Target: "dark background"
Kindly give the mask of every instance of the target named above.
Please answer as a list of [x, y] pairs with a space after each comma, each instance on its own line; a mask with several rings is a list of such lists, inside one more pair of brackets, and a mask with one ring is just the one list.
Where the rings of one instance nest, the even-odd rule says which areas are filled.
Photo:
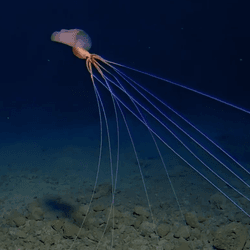
[[[22, 132], [40, 127], [48, 127], [80, 126], [97, 121], [98, 116], [93, 88], [84, 61], [80, 60], [73, 55], [70, 47], [50, 41], [50, 37], [53, 32], [63, 29], [79, 28], [85, 30], [90, 36], [92, 40], [92, 47], [90, 52], [98, 54], [107, 59], [144, 71], [148, 72], [207, 93], [245, 108], [249, 108], [249, 65], [250, 23], [248, 3], [234, 0], [224, 1], [207, 0], [203, 1], [194, 0], [148, 1], [109, 1], [4, 1], [1, 6], [1, 35], [0, 39], [1, 47], [1, 78], [0, 101], [0, 119], [2, 130]], [[171, 94], [172, 98], [188, 107], [182, 93], [179, 88], [173, 88]], [[153, 90], [162, 94], [165, 90], [167, 83], [163, 83]], [[150, 85], [150, 80], [140, 84]]]

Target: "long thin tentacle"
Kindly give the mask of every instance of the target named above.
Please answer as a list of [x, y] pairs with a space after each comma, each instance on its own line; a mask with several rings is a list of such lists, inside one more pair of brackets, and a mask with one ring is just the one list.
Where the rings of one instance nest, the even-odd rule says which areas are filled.
[[[148, 127], [152, 133], [158, 137], [163, 143], [181, 159], [186, 163], [200, 175], [212, 185], [219, 191], [229, 200], [243, 212], [248, 216], [250, 217], [250, 215], [234, 201], [225, 193], [211, 181], [205, 176], [195, 168], [186, 160], [179, 154], [164, 140], [158, 135], [156, 131], [155, 131], [150, 127]], [[114, 97], [125, 107], [140, 121], [146, 126], [148, 125], [146, 124], [144, 124], [143, 120], [130, 109], [118, 96], [113, 93]], [[233, 187], [221, 177], [211, 169], [207, 166], [213, 174], [214, 174], [219, 178], [225, 183], [226, 183], [237, 192], [239, 192], [238, 190]], [[198, 159], [199, 161], [203, 163], [204, 167], [205, 166], [207, 165], [200, 160], [199, 160], [195, 154], [193, 152], [194, 157]], [[100, 81], [95, 75], [94, 77], [100, 82], [107, 88], [107, 86]], [[155, 119], [157, 118], [155, 117], [154, 117]], [[158, 122], [160, 122], [159, 119]], [[163, 126], [165, 125], [163, 124], [162, 124]], [[108, 78], [107, 79], [110, 81]]]
[[135, 69], [131, 67], [130, 67], [120, 64], [104, 59], [106, 63], [111, 64], [112, 64], [125, 68], [129, 69], [133, 71], [138, 72], [142, 74], [147, 75], [156, 79], [163, 80], [161, 81], [167, 82], [171, 84], [193, 92], [209, 98], [215, 100], [228, 106], [230, 106], [237, 109], [249, 114], [250, 114], [250, 111], [241, 107], [238, 106], [222, 100], [216, 97], [214, 97], [212, 96], [197, 90], [191, 88], [174, 82], [163, 78], [161, 77], [156, 76], [152, 74]]
[[[134, 86], [131, 84], [132, 83], [125, 78], [127, 78], [135, 83], [139, 86], [141, 86], [140, 85], [120, 71], [107, 63], [105, 63], [113, 69], [128, 83], [142, 96], [159, 112], [173, 124], [185, 134], [199, 146], [223, 166], [234, 175], [242, 182], [247, 186], [250, 187], [247, 183], [234, 172], [229, 168], [221, 161], [216, 157], [208, 150], [204, 147], [196, 140], [191, 136], [177, 124], [171, 119], [168, 117], [157, 107], [144, 95]], [[211, 142], [215, 145], [228, 156], [239, 166], [243, 169], [248, 173], [250, 172], [245, 168], [226, 152], [209, 138], [209, 137], [206, 136], [199, 130], [193, 125], [194, 128], [203, 135]], [[120, 87], [114, 82], [110, 80], [109, 81], [111, 82], [121, 89], [122, 88], [123, 88], [122, 92], [126, 92], [126, 95], [130, 96], [125, 90], [121, 84], [120, 83]], [[167, 108], [168, 108], [179, 116], [185, 120], [185, 118], [183, 117], [175, 111], [168, 105], [164, 103]], [[112, 75], [115, 78], [116, 82], [119, 82], [115, 76], [110, 72], [106, 69], [100, 65], [98, 65], [102, 68], [108, 73]], [[155, 118], [153, 114], [148, 111], [145, 107], [140, 104], [139, 104], [142, 108], [152, 116]], [[137, 103], [139, 102], [138, 101], [134, 99], [133, 100]], [[245, 198], [249, 199], [242, 194], [241, 193]], [[164, 125], [160, 122], [164, 127], [166, 126]], [[159, 99], [156, 96], [157, 100]], [[210, 167], [209, 170], [211, 171]], [[190, 152], [189, 148], [188, 149]]]
[[[140, 115], [141, 119], [142, 117], [143, 122], [146, 126], [153, 141], [157, 150], [159, 156], [164, 167], [166, 171], [167, 177], [169, 182], [178, 206], [180, 212], [183, 220], [185, 223], [185, 218], [178, 198], [174, 187], [169, 174], [164, 160], [162, 156], [161, 152], [153, 134], [149, 128], [149, 126], [146, 120], [146, 119], [140, 110], [137, 105], [131, 97], [124, 87], [117, 78], [110, 73], [110, 72], [105, 69], [105, 71], [112, 75], [113, 77], [115, 77], [116, 81], [130, 99], [133, 104]], [[131, 134], [129, 130], [125, 116], [121, 108], [118, 100], [116, 99], [115, 99], [122, 115], [128, 131], [131, 137]], [[105, 80], [105, 81], [109, 88], [109, 90], [112, 94], [113, 97], [113, 93], [114, 94], [107, 80]], [[189, 234], [189, 231], [187, 227], [186, 229], [188, 234]], [[194, 248], [194, 246], [192, 242], [191, 241], [193, 250]], [[153, 214], [151, 210], [150, 210], [152, 215], [153, 217]], [[153, 222], [154, 224], [154, 219], [152, 216]], [[131, 139], [133, 145], [134, 144], [132, 140]]]
[[102, 157], [103, 143], [103, 128], [102, 130], [103, 124], [102, 120], [101, 109], [99, 99], [96, 89], [94, 87], [95, 93], [95, 94], [97, 102], [98, 110], [100, 125], [100, 137], [99, 154], [98, 159], [97, 172], [94, 186], [88, 208], [86, 212], [85, 218], [83, 220], [80, 226], [80, 228], [76, 236], [75, 237], [73, 242], [69, 249], [70, 250], [71, 250], [76, 240], [80, 233], [88, 215], [90, 208], [90, 207], [92, 203], [95, 192], [96, 191], [97, 183], [99, 176], [100, 166]]
[[[152, 105], [159, 112], [166, 118], [169, 120], [169, 118], [155, 105], [147, 98], [142, 93], [142, 92], [137, 89], [131, 82], [135, 83], [136, 85], [145, 91], [151, 96], [161, 103], [170, 110], [183, 120], [198, 132], [208, 140], [221, 151], [225, 154], [232, 160], [241, 168], [249, 174], [250, 174], [250, 171], [248, 170], [241, 164], [237, 161], [228, 153], [221, 147], [205, 134], [189, 121], [181, 115], [171, 107], [156, 96], [148, 90], [135, 81], [119, 70], [115, 67], [106, 62], [103, 58], [103, 62], [110, 67], [117, 73], [132, 87]], [[208, 153], [211, 155], [211, 153], [202, 146], [189, 135], [175, 123], [174, 122], [175, 126], [178, 126], [181, 131], [187, 135], [188, 135], [188, 137], [194, 141]], [[98, 66], [101, 67], [107, 72], [110, 74], [112, 74], [100, 65]], [[249, 185], [247, 184], [242, 180], [247, 186]], [[228, 169], [227, 167], [228, 171], [232, 171]], [[173, 124], [172, 120], [171, 121]]]
[[[171, 119], [167, 116], [147, 98], [134, 86], [131, 83], [131, 82], [124, 78], [126, 77], [136, 83], [136, 82], [128, 77], [123, 73], [121, 77], [134, 88], [141, 95], [159, 112], [167, 119], [185, 134], [199, 146], [223, 166], [234, 175], [242, 182], [247, 186], [250, 187], [247, 183], [234, 172], [229, 168], [221, 161], [216, 157], [208, 150], [204, 147], [196, 140], [191, 136], [177, 124]], [[199, 130], [193, 125], [194, 128], [203, 135], [211, 142], [216, 146], [234, 161], [234, 162], [248, 173], [250, 172], [239, 163], [231, 156], [215, 143], [208, 137], [206, 136]], [[121, 89], [121, 85], [120, 83], [120, 87], [115, 83], [119, 82], [115, 76], [110, 72], [106, 69], [105, 68], [103, 69], [114, 77], [116, 81], [117, 82], [114, 82], [110, 80], [109, 81], [116, 85], [118, 87], [124, 92], [124, 87], [123, 90]], [[185, 118], [183, 117], [175, 111], [165, 103], [164, 103], [166, 107], [167, 107], [172, 111], [185, 120]], [[148, 111], [145, 107], [140, 104], [139, 104], [143, 109], [156, 119], [153, 114]], [[111, 67], [120, 75], [121, 72], [116, 70], [117, 69], [112, 66]], [[137, 100], [133, 98], [133, 99], [137, 104], [138, 102]], [[164, 127], [163, 123], [158, 120]], [[126, 91], [126, 95], [131, 96], [127, 93]], [[123, 77], [124, 74], [125, 77]]]
[[[242, 182], [247, 186], [250, 188], [250, 186], [241, 178], [229, 168], [221, 161], [216, 157], [208, 150], [203, 146], [176, 123], [171, 119], [162, 111], [154, 104], [141, 92], [129, 81], [125, 78], [127, 77], [123, 72], [122, 77], [127, 83], [128, 83], [142, 96], [160, 113], [168, 120], [173, 124], [179, 129], [193, 141], [205, 151], [212, 157], [216, 160], [229, 171], [238, 178]], [[231, 159], [240, 167], [249, 174], [250, 174], [250, 172], [242, 165], [238, 162], [224, 150], [220, 147], [207, 136], [199, 130], [194, 125], [189, 122], [182, 116], [172, 108], [168, 105], [166, 103], [166, 107], [168, 108], [184, 120], [190, 125], [194, 128], [200, 133], [207, 139], [211, 142], [224, 153]], [[119, 74], [120, 76], [120, 72], [116, 72]], [[131, 80], [134, 82], [136, 81]]]
[[[114, 193], [114, 186], [113, 169], [113, 164], [112, 157], [111, 144], [109, 127], [106, 113], [105, 108], [99, 93], [96, 86], [94, 84], [94, 88], [98, 98], [104, 116], [107, 133], [108, 140], [109, 154], [111, 174], [112, 192], [112, 199], [109, 213], [106, 226], [100, 239], [97, 245], [96, 250], [97, 250], [100, 245], [101, 240], [103, 237], [107, 229], [109, 220], [110, 220], [110, 216], [112, 211], [113, 205]], [[111, 247], [112, 248], [113, 246], [113, 236], [112, 234]], [[114, 217], [113, 220], [114, 222]]]
[[[156, 120], [166, 129], [185, 147], [193, 156], [197, 159], [208, 169], [225, 183], [245, 198], [250, 201], [250, 199], [242, 194], [241, 192], [234, 187], [228, 182], [219, 175], [200, 159], [184, 142], [170, 129], [161, 121], [152, 113], [147, 110], [144, 106], [137, 101], [137, 100], [130, 96], [130, 98], [148, 113]], [[189, 137], [191, 139], [194, 141], [208, 153], [216, 160], [226, 168], [232, 173], [241, 181], [246, 185], [249, 187], [249, 185], [241, 178], [235, 173], [231, 170], [223, 163], [216, 157], [212, 154], [199, 143], [195, 140], [189, 135], [185, 132]], [[166, 118], [180, 128], [177, 124], [173, 122], [170, 118], [166, 117]], [[109, 81], [111, 82], [115, 84], [117, 84], [116, 83], [110, 80]], [[185, 130], [181, 129], [183, 133], [183, 131]], [[127, 95], [129, 95], [128, 92]]]
[[[241, 168], [249, 174], [250, 174], [250, 172], [241, 164], [237, 161], [228, 153], [211, 139], [195, 126], [176, 111], [164, 102], [154, 95], [149, 91], [137, 83], [137, 82], [130, 78], [125, 74], [113, 66], [106, 63], [109, 66], [127, 82], [131, 86], [142, 96], [160, 113], [173, 124], [177, 127], [192, 140], [198, 145], [226, 168], [246, 185], [249, 187], [249, 185], [235, 173], [231, 170], [228, 167], [212, 154], [192, 137], [184, 130], [177, 124], [170, 119], [170, 118], [166, 116], [166, 114], [162, 111], [155, 105], [140, 91], [130, 82], [132, 82], [144, 90], [151, 96], [153, 97], [160, 102], [166, 107], [176, 114], [179, 117], [192, 127], [198, 132], [202, 135], [214, 145], [221, 151], [225, 154], [232, 160]], [[107, 73], [111, 74], [111, 73], [104, 68]], [[112, 77], [116, 78], [113, 74]]]

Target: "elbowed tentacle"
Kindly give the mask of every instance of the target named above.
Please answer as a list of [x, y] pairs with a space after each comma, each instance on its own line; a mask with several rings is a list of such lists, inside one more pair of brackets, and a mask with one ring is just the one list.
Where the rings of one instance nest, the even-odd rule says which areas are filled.
[[[105, 123], [106, 129], [108, 140], [109, 155], [110, 167], [111, 175], [112, 191], [112, 201], [114, 196], [113, 192], [114, 188], [113, 171], [113, 167], [112, 152], [111, 146], [110, 133], [108, 122], [108, 121], [104, 105], [101, 98], [96, 86], [95, 85], [95, 90], [99, 100], [100, 104], [101, 107], [103, 112]], [[108, 224], [108, 220], [107, 223], [105, 230], [106, 230]], [[112, 208], [112, 206], [113, 205], [111, 201], [111, 207]], [[110, 208], [110, 213], [111, 211], [113, 209], [111, 209]], [[108, 219], [109, 221], [109, 218]], [[103, 234], [104, 236], [104, 233]]]
[[[131, 97], [123, 86], [113, 74], [104, 68], [104, 70], [113, 76], [116, 80], [116, 81], [120, 86], [129, 98], [136, 108], [142, 119], [144, 124], [147, 128], [154, 143], [161, 160], [162, 163], [166, 171], [167, 177], [169, 182], [175, 198], [182, 217], [182, 218], [185, 223], [185, 218], [178, 198], [176, 193], [165, 163], [158, 145], [153, 134], [149, 128], [149, 126], [146, 120], [146, 119], [139, 109], [137, 105]], [[132, 138], [126, 119], [124, 114], [117, 99], [115, 99], [122, 115], [131, 139], [132, 144], [135, 152], [138, 163], [139, 165], [139, 160], [137, 154], [135, 150], [134, 142], [133, 142]], [[113, 93], [114, 94], [111, 88], [108, 83], [107, 79], [105, 79], [105, 81], [108, 86], [110, 92], [113, 97]], [[151, 208], [151, 206], [149, 206], [151, 214], [153, 221], [155, 224], [153, 214]], [[186, 230], [188, 234], [190, 233], [188, 228], [186, 228]], [[193, 242], [192, 245], [192, 246], [194, 250]], [[140, 170], [142, 176], [142, 172], [140, 168]], [[143, 185], [144, 183], [144, 178], [143, 180]], [[145, 185], [145, 189], [146, 191], [146, 187]], [[147, 198], [148, 196], [146, 192]], [[149, 198], [148, 201], [149, 203]]]
[[[135, 83], [136, 85], [145, 91], [151, 96], [161, 103], [170, 110], [183, 120], [198, 132], [203, 136], [215, 146], [232, 160], [241, 168], [250, 175], [250, 172], [241, 164], [237, 161], [228, 153], [211, 139], [195, 126], [185, 118], [172, 108], [156, 96], [132, 79], [122, 72], [116, 68], [110, 65], [117, 74], [118, 74], [132, 87], [146, 100], [160, 113], [167, 119], [173, 123], [176, 126], [191, 139], [195, 142], [214, 158], [212, 154], [201, 145], [192, 137], [188, 134], [181, 128], [175, 123], [171, 120], [155, 105], [151, 102], [150, 102], [148, 98], [137, 89], [131, 82]], [[222, 162], [217, 159], [220, 163], [230, 171]], [[250, 186], [242, 180], [249, 188]], [[128, 82], [127, 78], [128, 79], [130, 80]]]
[[112, 64], [125, 68], [129, 69], [133, 71], [138, 72], [142, 74], [147, 75], [156, 79], [158, 79], [171, 84], [193, 92], [209, 98], [224, 104], [226, 105], [242, 111], [246, 113], [250, 114], [250, 111], [241, 107], [238, 106], [222, 100], [218, 98], [207, 94], [197, 90], [191, 88], [174, 82], [154, 75], [149, 73], [138, 70], [127, 66], [110, 61], [104, 59], [107, 63]]
[[[218, 187], [210, 180], [204, 175], [195, 168], [185, 159], [179, 154], [164, 140], [158, 135], [156, 131], [155, 131], [150, 127], [145, 124], [142, 119], [131, 110], [118, 96], [113, 93], [111, 94], [126, 108], [140, 121], [161, 141], [173, 152], [181, 159], [187, 164], [201, 176], [206, 180], [220, 192], [229, 200], [236, 206], [244, 213], [249, 217], [250, 217], [250, 215], [241, 207], [224, 192]], [[216, 176], [233, 189], [247, 199], [249, 199], [243, 195], [243, 194], [226, 181], [220, 176], [216, 173], [210, 168], [201, 160], [187, 147], [185, 148], [198, 160], [205, 166]], [[108, 87], [99, 79], [94, 75], [94, 78], [101, 83], [105, 87], [108, 89]], [[105, 78], [109, 80], [107, 81], [113, 82], [107, 78], [107, 77]], [[157, 120], [157, 119], [154, 115], [153, 117]], [[184, 143], [180, 140], [181, 143], [183, 144]], [[159, 120], [157, 121], [160, 123], [161, 123]], [[164, 127], [167, 129], [168, 129], [166, 126]], [[135, 98], [134, 101], [136, 101]], [[165, 125], [163, 124], [162, 124], [163, 126]], [[177, 136], [176, 140], [178, 138]], [[174, 137], [174, 132], [173, 135]]]
[[[183, 129], [176, 123], [172, 120], [163, 112], [155, 105], [142, 93], [129, 81], [122, 76], [121, 77], [131, 86], [146, 100], [160, 113], [173, 124], [179, 129], [193, 141], [211, 156], [216, 160], [229, 171], [239, 179], [247, 186], [250, 188], [250, 185], [249, 185], [242, 179], [237, 175], [221, 161], [216, 157], [208, 150], [204, 147], [196, 140]], [[168, 105], [166, 104], [164, 105], [181, 118], [195, 129], [218, 148], [219, 149], [224, 153], [231, 159], [240, 167], [249, 174], [250, 174], [250, 172], [242, 165], [238, 162], [230, 155], [224, 150], [214, 142], [207, 136], [203, 133], [197, 128], [172, 108]], [[123, 72], [122, 74], [126, 77], [127, 77]], [[120, 75], [120, 74], [118, 71], [117, 73]], [[134, 80], [131, 81], [135, 82]]]
[[[131, 96], [129, 97], [133, 99], [134, 103], [135, 102], [148, 113], [156, 120], [166, 129], [186, 148], [191, 154], [205, 166], [208, 170], [214, 174], [238, 193], [249, 201], [250, 201], [250, 199], [244, 195], [233, 186], [229, 183], [213, 170], [192, 151], [177, 135], [162, 122], [154, 115], [150, 112], [141, 104], [135, 99]], [[216, 160], [221, 164], [228, 170], [233, 174], [249, 188], [250, 187], [247, 183], [231, 170], [223, 163], [216, 157], [212, 154], [199, 143], [194, 139], [169, 118], [166, 115], [166, 117], [170, 122], [174, 124], [191, 139], [195, 142], [214, 158]], [[148, 125], [144, 123], [145, 127], [146, 126]]]
[[[118, 176], [119, 160], [120, 149], [119, 140], [119, 123], [116, 105], [113, 95], [111, 94], [112, 101], [114, 109], [115, 114], [117, 138], [117, 156], [116, 167], [115, 182], [113, 176], [112, 160], [111, 147], [109, 131], [108, 126], [107, 117], [100, 95], [98, 91], [97, 86], [94, 86], [97, 93], [99, 97], [100, 103], [101, 103], [105, 119], [105, 121], [107, 129], [108, 138], [110, 157], [111, 172], [112, 190], [112, 198], [110, 212], [108, 218], [108, 220], [109, 221], [112, 210], [113, 212], [113, 223], [112, 238], [111, 249], [113, 245], [114, 234], [113, 236], [115, 229], [115, 224], [114, 226], [115, 221], [114, 217], [115, 217], [114, 213], [114, 209], [115, 195], [117, 183]], [[97, 64], [97, 66], [99, 69], [98, 71], [100, 74], [100, 70], [101, 71], [101, 75], [105, 81], [106, 81], [106, 80], [101, 70], [98, 66]], [[103, 238], [106, 229], [108, 225], [108, 222], [102, 236]], [[108, 83], [106, 82], [107, 86], [109, 87]], [[99, 246], [100, 242], [100, 240], [98, 244]]]
[[101, 108], [99, 98], [97, 94], [96, 88], [95, 90], [95, 94], [97, 102], [98, 110], [100, 125], [100, 139], [99, 152], [98, 161], [96, 178], [90, 201], [89, 204], [86, 214], [86, 215], [82, 222], [80, 226], [80, 228], [74, 239], [74, 240], [69, 249], [70, 250], [71, 250], [74, 244], [82, 229], [89, 212], [91, 204], [92, 204], [93, 198], [96, 191], [97, 183], [99, 176], [100, 166], [102, 157], [103, 143], [103, 128], [102, 130], [103, 124], [101, 112]]
[[[115, 100], [116, 103], [119, 108], [120, 112], [121, 113], [125, 124], [131, 141], [135, 155], [142, 179], [144, 187], [145, 192], [147, 199], [150, 211], [153, 221], [154, 221], [153, 213], [152, 212], [150, 202], [149, 200], [147, 191], [144, 178], [143, 175], [140, 162], [139, 163], [139, 159], [132, 136], [124, 114], [120, 106], [115, 97], [115, 95], [113, 95], [113, 92], [108, 82], [109, 82], [108, 77], [107, 79], [103, 73], [103, 79], [105, 80], [106, 86], [105, 84], [103, 85], [107, 88], [111, 95], [113, 101]], [[108, 71], [108, 70], [98, 63], [98, 64], [100, 67], [101, 68], [110, 74], [112, 74], [112, 73]], [[99, 79], [98, 80], [99, 82]]]
[[[135, 87], [126, 79], [122, 76], [121, 75], [120, 73], [131, 80], [135, 83], [137, 83], [136, 82], [128, 77], [123, 73], [116, 69], [116, 68], [112, 66], [110, 67], [114, 70], [128, 83], [142, 96], [159, 112], [167, 119], [185, 134], [192, 140], [200, 147], [217, 161], [235, 176], [249, 188], [250, 188], [250, 186], [241, 178], [221, 161], [216, 157], [208, 150], [204, 147], [196, 140], [191, 136], [176, 123], [168, 117], [155, 105], [151, 102]], [[232, 159], [234, 160], [234, 162], [248, 173], [250, 172], [246, 169], [231, 156], [215, 143], [208, 137], [206, 136], [199, 130], [193, 125], [192, 125], [194, 128], [208, 139], [221, 150], [228, 156]], [[100, 65], [104, 70], [115, 78], [116, 82], [118, 82], [120, 86], [120, 87], [114, 82], [110, 81], [118, 87], [124, 92], [126, 93], [126, 95], [130, 96], [119, 82], [117, 78], [109, 71]], [[183, 117], [166, 104], [164, 103], [167, 108], [168, 106], [168, 108], [186, 121]], [[140, 104], [139, 105], [152, 116], [156, 119], [145, 107]], [[138, 103], [138, 101], [134, 99], [133, 100]], [[165, 128], [166, 128], [165, 125], [164, 125], [160, 122]], [[106, 65], [110, 66], [107, 62]], [[141, 112], [138, 109], [139, 113]], [[141, 86], [138, 84], [137, 84], [137, 85]], [[131, 97], [130, 98], [132, 101]], [[210, 168], [209, 169], [211, 172]]]
[[[211, 153], [191, 136], [177, 124], [172, 120], [168, 117], [153, 104], [145, 97], [146, 100], [152, 105], [167, 119], [185, 134], [199, 146], [217, 161], [235, 176], [248, 187], [250, 188], [250, 186], [241, 178], [229, 168], [222, 162], [216, 157]], [[134, 101], [135, 102], [137, 103], [147, 112], [155, 119], [165, 128], [175, 136], [178, 141], [182, 143], [183, 146], [199, 160], [205, 166], [212, 172], [215, 173], [214, 171], [205, 164], [193, 153], [190, 150], [172, 131], [167, 128], [165, 124], [164, 124], [150, 112], [134, 98], [130, 96]], [[227, 184], [233, 188], [236, 192], [240, 192], [234, 188], [227, 182], [223, 179], [220, 180], [222, 180]], [[108, 80], [114, 84], [123, 91], [116, 83], [110, 80]], [[113, 76], [116, 80], [118, 82], [117, 78], [113, 75]], [[240, 193], [243, 196], [247, 199], [250, 200], [242, 194]], [[127, 95], [129, 96], [130, 95], [126, 92]], [[106, 71], [108, 72], [111, 74], [113, 74], [109, 72], [110, 71]], [[217, 175], [216, 173], [217, 177], [220, 177]]]
[[130, 129], [126, 120], [124, 113], [121, 108], [119, 103], [116, 98], [114, 94], [113, 96], [113, 92], [109, 84], [108, 83], [107, 78], [105, 78], [105, 81], [107, 85], [107, 88], [112, 96], [112, 97], [115, 101], [116, 102], [121, 114], [130, 138], [130, 139], [136, 159], [139, 169], [143, 184], [145, 193], [147, 198], [149, 208], [152, 219], [154, 224], [155, 224], [155, 222], [151, 207], [152, 207], [150, 203], [148, 193], [145, 182], [144, 177], [142, 171], [141, 165], [139, 159], [133, 138], [131, 134]]
[[[109, 129], [107, 117], [104, 105], [102, 101], [101, 97], [95, 84], [94, 85], [94, 89], [97, 101], [98, 107], [100, 114], [100, 118], [101, 116], [101, 110], [102, 110], [105, 122], [105, 127], [106, 125], [108, 139], [109, 155], [110, 165], [111, 171], [112, 189], [112, 199], [109, 214], [107, 220], [107, 222], [101, 237], [96, 247], [96, 250], [99, 248], [100, 244], [101, 241], [108, 227], [108, 223], [110, 219], [111, 212], [113, 211], [113, 230], [114, 228], [114, 208], [113, 210], [114, 202], [114, 188], [113, 175], [112, 158], [111, 143]], [[111, 248], [113, 245], [113, 232], [112, 235], [112, 244]], [[96, 182], [97, 184], [98, 175], [96, 177]], [[98, 166], [98, 171], [99, 169], [99, 164]], [[99, 174], [99, 171], [98, 172]]]

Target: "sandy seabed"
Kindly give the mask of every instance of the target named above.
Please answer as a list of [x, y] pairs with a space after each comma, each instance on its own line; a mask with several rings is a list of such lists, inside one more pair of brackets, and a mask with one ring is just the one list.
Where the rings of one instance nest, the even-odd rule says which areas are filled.
[[[148, 197], [146, 195], [140, 172], [135, 157], [125, 141], [120, 152], [120, 161], [114, 203], [112, 207], [112, 186], [108, 150], [104, 147], [98, 181], [95, 188], [98, 160], [98, 143], [86, 127], [84, 137], [84, 145], [80, 146], [75, 143], [63, 143], [57, 140], [56, 145], [63, 144], [55, 148], [53, 143], [35, 140], [21, 140], [15, 143], [8, 144], [1, 148], [0, 199], [1, 224], [0, 229], [0, 250], [11, 249], [15, 250], [36, 249], [106, 249], [138, 250], [155, 249], [172, 250], [199, 249], [208, 250], [212, 249], [241, 250], [250, 249], [250, 218], [238, 209], [232, 203], [170, 151], [164, 152], [164, 158], [168, 168], [170, 179], [178, 199], [177, 201], [165, 172], [161, 170], [162, 166], [160, 159], [153, 154], [142, 150], [148, 146], [142, 143], [142, 148], [138, 150], [140, 162]], [[249, 208], [247, 200], [234, 194], [228, 186], [221, 187], [242, 206]], [[115, 175], [115, 159], [113, 166]]]

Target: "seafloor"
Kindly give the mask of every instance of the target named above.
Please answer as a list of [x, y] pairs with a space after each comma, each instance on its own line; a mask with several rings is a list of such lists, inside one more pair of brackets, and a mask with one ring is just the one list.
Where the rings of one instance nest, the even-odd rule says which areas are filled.
[[[174, 190], [178, 199], [177, 201], [158, 155], [156, 151], [151, 149], [154, 143], [144, 136], [144, 131], [139, 129], [133, 134], [148, 197], [146, 195], [139, 168], [128, 137], [126, 133], [121, 133], [118, 175], [114, 203], [114, 212], [110, 211], [112, 200], [112, 187], [109, 155], [105, 133], [104, 136], [102, 158], [96, 188], [95, 184], [97, 172], [99, 149], [99, 129], [98, 124], [75, 130], [38, 131], [34, 134], [20, 137], [14, 142], [2, 144], [0, 154], [0, 210], [1, 214], [0, 235], [0, 250], [15, 249], [23, 250], [28, 249], [112, 249], [135, 250], [158, 249], [169, 250], [200, 249], [204, 250], [217, 249], [233, 250], [250, 249], [250, 218], [235, 206], [218, 191], [169, 150], [165, 148], [162, 152]], [[229, 131], [219, 134], [214, 130], [210, 133], [229, 149], [237, 154], [245, 166], [249, 168], [248, 153], [248, 144], [238, 130], [237, 134]], [[234, 194], [228, 185], [223, 184], [220, 188], [249, 212], [249, 200]], [[113, 175], [115, 180], [117, 146], [113, 146], [116, 142], [112, 139]], [[236, 138], [241, 138], [245, 144], [243, 153], [243, 146], [239, 151], [239, 146]], [[200, 125], [204, 125], [205, 129], [209, 130], [208, 121], [204, 118]]]

